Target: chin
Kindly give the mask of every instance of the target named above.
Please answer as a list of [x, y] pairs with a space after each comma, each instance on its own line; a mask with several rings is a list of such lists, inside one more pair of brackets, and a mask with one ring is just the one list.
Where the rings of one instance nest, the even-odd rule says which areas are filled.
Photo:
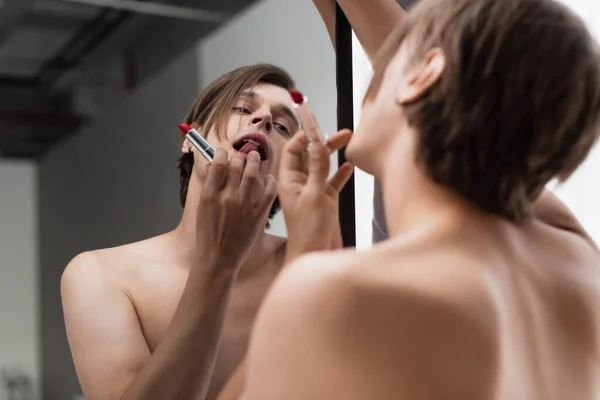
[[363, 171], [369, 174], [373, 174], [373, 170], [372, 166], [373, 162], [373, 154], [365, 146], [361, 146], [360, 141], [352, 139], [349, 143], [346, 148], [345, 153], [346, 160]]

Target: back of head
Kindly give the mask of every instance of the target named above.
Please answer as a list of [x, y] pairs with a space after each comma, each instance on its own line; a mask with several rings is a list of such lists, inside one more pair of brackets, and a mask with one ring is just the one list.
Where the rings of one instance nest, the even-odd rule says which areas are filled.
[[404, 107], [406, 117], [418, 134], [418, 161], [423, 163], [433, 180], [454, 190], [487, 211], [501, 215], [513, 221], [523, 221], [528, 217], [531, 204], [551, 179], [566, 180], [584, 160], [597, 140], [600, 111], [600, 60], [597, 46], [582, 20], [554, 0], [422, 0], [408, 15], [403, 25], [391, 35], [375, 62], [375, 75], [368, 96], [378, 89], [387, 65], [405, 39], [409, 38], [413, 45], [412, 61], [418, 63], [429, 49], [440, 48], [446, 57], [446, 68], [439, 81], [420, 98]]

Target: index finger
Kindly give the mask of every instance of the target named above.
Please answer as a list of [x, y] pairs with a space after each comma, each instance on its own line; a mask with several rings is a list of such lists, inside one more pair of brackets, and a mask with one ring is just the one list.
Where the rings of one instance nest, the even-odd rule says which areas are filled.
[[303, 158], [308, 146], [309, 142], [308, 138], [304, 131], [298, 131], [288, 142], [283, 149], [281, 163], [282, 169], [297, 169], [301, 167]]
[[338, 150], [347, 145], [350, 140], [352, 136], [352, 131], [348, 129], [343, 129], [328, 137], [326, 144], [330, 154]]
[[220, 191], [225, 183], [228, 167], [228, 152], [222, 148], [217, 148], [213, 161], [210, 164], [210, 171], [208, 172], [203, 191], [214, 195]]

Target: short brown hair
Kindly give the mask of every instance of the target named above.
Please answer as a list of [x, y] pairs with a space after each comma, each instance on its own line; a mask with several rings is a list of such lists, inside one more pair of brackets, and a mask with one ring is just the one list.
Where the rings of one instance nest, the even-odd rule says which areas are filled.
[[423, 0], [411, 10], [403, 23], [389, 38], [377, 57], [374, 76], [365, 99], [372, 98], [379, 89], [387, 66], [405, 39], [411, 38], [412, 62], [418, 62], [429, 49], [442, 48], [446, 58], [446, 68], [440, 80], [419, 99], [403, 107], [408, 120], [419, 135], [417, 161], [424, 164], [433, 181], [453, 189], [486, 211], [501, 215], [515, 222], [525, 221], [530, 214], [530, 206], [550, 180], [557, 178], [564, 182], [585, 159], [598, 138], [598, 124], [600, 112], [600, 74], [598, 48], [582, 20], [555, 0]]
[[[189, 125], [196, 123], [201, 126], [203, 134], [209, 132], [215, 125], [217, 135], [222, 136], [227, 127], [228, 116], [235, 101], [243, 91], [260, 83], [272, 84], [288, 90], [294, 88], [295, 84], [288, 72], [276, 66], [269, 64], [257, 64], [236, 69], [218, 78], [207, 86], [194, 103], [185, 118], [184, 122]], [[193, 169], [194, 159], [192, 154], [186, 153], [179, 158], [180, 184], [180, 205], [185, 207], [190, 177]], [[270, 211], [269, 218], [273, 217], [281, 207], [277, 198]]]

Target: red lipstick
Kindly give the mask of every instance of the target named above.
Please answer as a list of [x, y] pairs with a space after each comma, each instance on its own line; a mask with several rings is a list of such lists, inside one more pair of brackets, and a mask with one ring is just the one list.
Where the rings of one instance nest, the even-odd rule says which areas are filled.
[[254, 144], [258, 146], [257, 151], [261, 158], [261, 163], [269, 159], [270, 153], [270, 148], [266, 138], [263, 134], [257, 133], [249, 133], [240, 137], [233, 143], [233, 147], [235, 151], [241, 152], [247, 155], [244, 148], [247, 142], [254, 142]]
[[293, 101], [293, 106], [296, 110], [303, 129], [308, 138], [310, 143], [319, 142], [323, 143], [325, 141], [325, 137], [322, 132], [316, 121], [316, 119], [309, 106], [308, 101], [308, 97], [304, 95], [298, 90], [293, 89], [288, 91]]
[[214, 148], [194, 129], [190, 126], [182, 123], [178, 125], [179, 129], [183, 132], [186, 137], [200, 152], [203, 157], [209, 162], [213, 161], [214, 155]]

